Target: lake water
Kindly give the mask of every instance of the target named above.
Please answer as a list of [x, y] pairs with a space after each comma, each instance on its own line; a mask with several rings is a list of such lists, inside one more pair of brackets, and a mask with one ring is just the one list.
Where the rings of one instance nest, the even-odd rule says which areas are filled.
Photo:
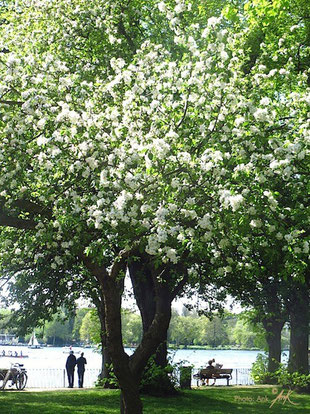
[[[69, 353], [64, 353], [64, 349], [59, 347], [45, 347], [41, 349], [28, 349], [27, 347], [13, 346], [0, 346], [0, 368], [9, 368], [11, 363], [17, 362], [22, 363], [27, 370], [29, 378], [27, 388], [55, 388], [67, 386], [67, 380], [65, 370], [65, 363]], [[216, 363], [223, 364], [223, 368], [233, 368], [234, 370], [232, 383], [242, 383], [246, 384], [251, 383], [249, 375], [249, 370], [253, 362], [255, 362], [257, 355], [262, 351], [238, 350], [170, 350], [169, 353], [172, 364], [189, 365], [194, 366], [193, 373], [197, 372], [198, 369], [207, 365], [208, 360], [215, 358]], [[85, 376], [85, 387], [91, 387], [96, 380], [100, 371], [101, 363], [101, 355], [93, 348], [78, 348], [73, 347], [74, 354], [78, 357], [80, 352], [84, 352], [84, 356], [87, 360]], [[1, 356], [3, 349], [7, 355], [9, 350], [13, 353], [28, 355], [28, 358], [10, 358]], [[125, 349], [130, 354], [134, 349]]]
[[[223, 364], [223, 367], [232, 368], [251, 368], [252, 363], [255, 362], [257, 354], [262, 351], [242, 350], [200, 350], [185, 349], [181, 350], [168, 350], [172, 363], [177, 363], [184, 362], [184, 365], [189, 364], [197, 368], [207, 365], [208, 360], [213, 359], [218, 363]], [[63, 348], [59, 347], [46, 347], [39, 349], [28, 349], [27, 347], [13, 346], [4, 346], [0, 348], [0, 363], [3, 368], [10, 365], [11, 362], [19, 362], [24, 364], [26, 368], [64, 368], [68, 353], [65, 353]], [[101, 362], [101, 355], [93, 348], [84, 348], [73, 347], [74, 354], [78, 357], [80, 352], [84, 352], [84, 356], [87, 360], [87, 368], [92, 369], [100, 368]], [[19, 356], [21, 352], [29, 358], [3, 358], [1, 355], [3, 350], [8, 354], [9, 349], [13, 354], [17, 352]], [[127, 351], [129, 354], [133, 351], [128, 347]]]

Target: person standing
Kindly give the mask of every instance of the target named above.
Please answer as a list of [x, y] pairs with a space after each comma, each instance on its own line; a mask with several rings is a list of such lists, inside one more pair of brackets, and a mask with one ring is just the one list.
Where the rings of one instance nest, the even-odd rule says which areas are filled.
[[87, 360], [84, 357], [84, 353], [82, 352], [80, 357], [76, 360], [77, 369], [78, 373], [78, 382], [79, 388], [83, 388], [84, 375], [85, 369], [85, 365], [87, 364]]
[[68, 378], [69, 388], [73, 388], [74, 382], [74, 373], [76, 362], [76, 357], [74, 356], [74, 352], [71, 350], [67, 359], [66, 364], [66, 369]]

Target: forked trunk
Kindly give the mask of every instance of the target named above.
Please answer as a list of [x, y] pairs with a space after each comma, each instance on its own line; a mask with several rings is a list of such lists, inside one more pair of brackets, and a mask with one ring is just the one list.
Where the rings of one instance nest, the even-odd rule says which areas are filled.
[[[134, 294], [141, 316], [142, 320], [143, 333], [147, 332], [151, 325], [155, 317], [156, 309], [156, 294], [154, 282], [151, 276], [152, 270], [147, 261], [141, 255], [140, 260], [131, 261], [128, 266], [130, 278], [131, 278]], [[155, 362], [159, 367], [167, 367], [167, 333], [164, 339], [156, 351], [155, 358]]]
[[105, 316], [107, 332], [107, 348], [112, 361], [114, 372], [118, 380], [121, 391], [121, 414], [142, 414], [142, 403], [139, 394], [139, 376], [130, 369], [129, 358], [123, 347], [121, 329], [121, 293], [117, 282], [113, 278], [107, 277], [104, 281], [104, 287], [103, 291], [105, 306]]
[[123, 290], [125, 269], [126, 262], [121, 260], [117, 261], [112, 267], [109, 274], [105, 268], [92, 263], [90, 259], [84, 256], [84, 262], [93, 275], [99, 281], [104, 301], [105, 309], [105, 318], [107, 338], [107, 348], [112, 361], [114, 372], [118, 380], [121, 391], [121, 412], [124, 414], [142, 414], [142, 403], [139, 394], [140, 379], [143, 371], [149, 359], [156, 351], [159, 345], [163, 342], [166, 337], [171, 317], [171, 302], [175, 296], [183, 287], [184, 279], [183, 283], [179, 283], [173, 294], [166, 288], [165, 284], [156, 283], [157, 273], [152, 275], [155, 284], [156, 298], [156, 311], [152, 322], [147, 332], [144, 332], [141, 342], [134, 353], [130, 358], [124, 350], [121, 331], [121, 298]]

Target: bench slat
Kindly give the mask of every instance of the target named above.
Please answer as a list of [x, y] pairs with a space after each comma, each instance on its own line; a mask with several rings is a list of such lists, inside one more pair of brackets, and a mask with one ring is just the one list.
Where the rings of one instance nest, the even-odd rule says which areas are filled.
[[204, 368], [197, 372], [198, 373], [193, 376], [197, 378], [198, 379], [202, 380], [209, 379], [226, 379], [227, 383], [229, 386], [229, 382], [232, 378], [232, 373], [233, 369], [230, 369], [216, 368], [212, 370]]

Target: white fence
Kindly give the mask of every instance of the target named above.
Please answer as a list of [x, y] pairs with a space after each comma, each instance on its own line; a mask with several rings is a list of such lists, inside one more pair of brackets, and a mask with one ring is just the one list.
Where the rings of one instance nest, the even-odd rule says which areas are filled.
[[[28, 380], [27, 384], [27, 388], [44, 388], [48, 389], [53, 388], [61, 388], [68, 387], [68, 383], [66, 371], [65, 369], [47, 369], [49, 368], [36, 369], [30, 368], [32, 369], [27, 369]], [[86, 369], [84, 375], [84, 382], [83, 387], [88, 388], [93, 387], [100, 373], [100, 369]], [[78, 380], [77, 371], [75, 371], [74, 382], [74, 386], [77, 387], [78, 385]]]
[[[41, 369], [27, 369], [28, 379], [27, 388], [44, 388], [48, 389], [57, 388], [63, 388], [68, 387], [68, 383], [66, 371], [65, 369], [49, 369], [43, 368]], [[254, 382], [250, 375], [251, 370], [247, 368], [239, 368], [233, 369], [232, 376], [232, 380], [230, 380], [230, 385], [252, 385]], [[84, 376], [84, 387], [89, 388], [93, 387], [100, 373], [100, 369], [86, 369]], [[191, 384], [193, 386], [199, 385], [199, 381], [192, 377]], [[74, 386], [78, 387], [78, 380], [77, 373], [75, 370]], [[192, 369], [192, 376], [198, 372], [198, 369]], [[225, 386], [226, 382], [221, 381]]]

